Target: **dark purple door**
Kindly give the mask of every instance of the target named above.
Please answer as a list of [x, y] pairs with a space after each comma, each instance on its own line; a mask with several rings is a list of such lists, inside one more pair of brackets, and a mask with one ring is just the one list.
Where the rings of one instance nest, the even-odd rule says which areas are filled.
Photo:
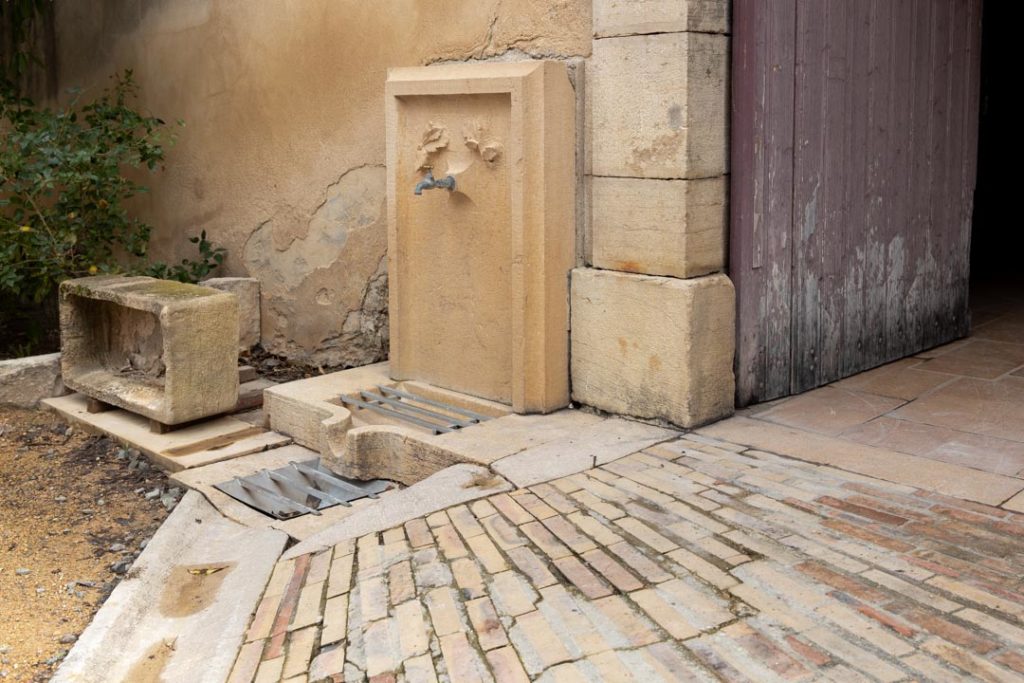
[[738, 290], [737, 398], [740, 406], [803, 391], [965, 335], [968, 329], [967, 291], [971, 215], [976, 172], [982, 0], [733, 0], [733, 26], [730, 274]]

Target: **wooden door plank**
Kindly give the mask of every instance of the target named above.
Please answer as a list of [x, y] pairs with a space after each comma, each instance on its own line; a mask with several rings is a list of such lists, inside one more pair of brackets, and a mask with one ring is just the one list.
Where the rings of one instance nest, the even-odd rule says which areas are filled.
[[869, 124], [871, 120], [869, 71], [876, 28], [872, 24], [873, 0], [851, 0], [848, 4], [845, 41], [847, 45], [846, 120], [843, 138], [846, 162], [843, 169], [843, 201], [846, 212], [840, 261], [842, 279], [843, 315], [842, 337], [838, 346], [839, 360], [837, 372], [828, 379], [853, 374], [872, 365], [874, 359], [867, 353], [869, 329], [867, 298], [869, 274], [879, 260], [872, 250], [877, 244], [877, 237], [868, 221], [867, 182], [867, 165], [869, 153]]
[[733, 38], [733, 77], [732, 206], [732, 238], [730, 242], [730, 274], [742, 295], [738, 299], [737, 350], [737, 401], [740, 406], [789, 394], [790, 379], [791, 223], [792, 203], [793, 106], [796, 0], [765, 3], [755, 0], [738, 0]]
[[893, 21], [893, 3], [889, 0], [871, 0], [869, 11], [868, 50], [866, 82], [867, 103], [864, 180], [864, 213], [867, 239], [863, 283], [863, 327], [861, 331], [861, 353], [865, 360], [863, 365], [852, 361], [848, 371], [879, 364], [886, 359], [886, 310], [887, 250], [889, 236], [887, 215], [892, 211], [889, 182], [893, 171], [892, 135], [894, 70], [892, 64], [894, 34]]
[[[819, 374], [818, 346], [820, 337], [821, 296], [819, 279], [821, 252], [819, 226], [827, 209], [825, 192], [822, 186], [824, 136], [824, 70], [819, 66], [827, 48], [825, 30], [826, 23], [819, 18], [823, 7], [813, 0], [798, 0], [795, 71], [793, 215], [793, 302], [791, 308], [793, 343], [790, 392], [797, 393], [817, 386]], [[824, 8], [825, 16], [832, 7], [829, 3]]]

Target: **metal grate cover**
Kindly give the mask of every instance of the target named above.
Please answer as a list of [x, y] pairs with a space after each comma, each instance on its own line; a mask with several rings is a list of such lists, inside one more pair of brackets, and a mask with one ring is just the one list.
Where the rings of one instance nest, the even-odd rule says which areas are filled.
[[261, 512], [282, 520], [305, 514], [321, 515], [320, 510], [337, 505], [350, 506], [352, 501], [365, 497], [376, 498], [378, 494], [390, 488], [392, 483], [384, 480], [358, 481], [342, 478], [322, 468], [319, 459], [302, 462], [290, 462], [288, 466], [272, 470], [266, 469], [245, 477], [240, 477], [215, 485], [215, 487], [235, 499]]
[[475, 425], [493, 418], [470, 410], [389, 387], [377, 385], [378, 393], [360, 390], [358, 398], [353, 395], [342, 395], [341, 400], [344, 405], [373, 411], [391, 418], [430, 430], [436, 435]]

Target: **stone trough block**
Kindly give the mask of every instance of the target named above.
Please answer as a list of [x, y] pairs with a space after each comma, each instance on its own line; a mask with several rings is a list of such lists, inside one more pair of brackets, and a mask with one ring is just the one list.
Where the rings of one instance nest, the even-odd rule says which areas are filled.
[[199, 284], [203, 286], [233, 293], [238, 297], [239, 325], [239, 351], [247, 351], [260, 342], [261, 326], [260, 299], [260, 283], [258, 279], [245, 277], [220, 277], [206, 279]]
[[238, 396], [238, 298], [233, 294], [199, 286], [144, 277], [98, 277], [67, 280], [60, 287], [61, 365], [65, 385], [88, 396], [147, 417], [166, 425], [175, 425], [233, 410]]

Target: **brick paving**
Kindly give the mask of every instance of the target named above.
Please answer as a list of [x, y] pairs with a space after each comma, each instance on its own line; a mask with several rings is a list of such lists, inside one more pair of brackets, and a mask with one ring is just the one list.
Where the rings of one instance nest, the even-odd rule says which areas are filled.
[[586, 472], [444, 510], [391, 529], [278, 564], [237, 659], [231, 681], [551, 681], [777, 681], [1024, 680], [1024, 515], [691, 435], [628, 456]]

